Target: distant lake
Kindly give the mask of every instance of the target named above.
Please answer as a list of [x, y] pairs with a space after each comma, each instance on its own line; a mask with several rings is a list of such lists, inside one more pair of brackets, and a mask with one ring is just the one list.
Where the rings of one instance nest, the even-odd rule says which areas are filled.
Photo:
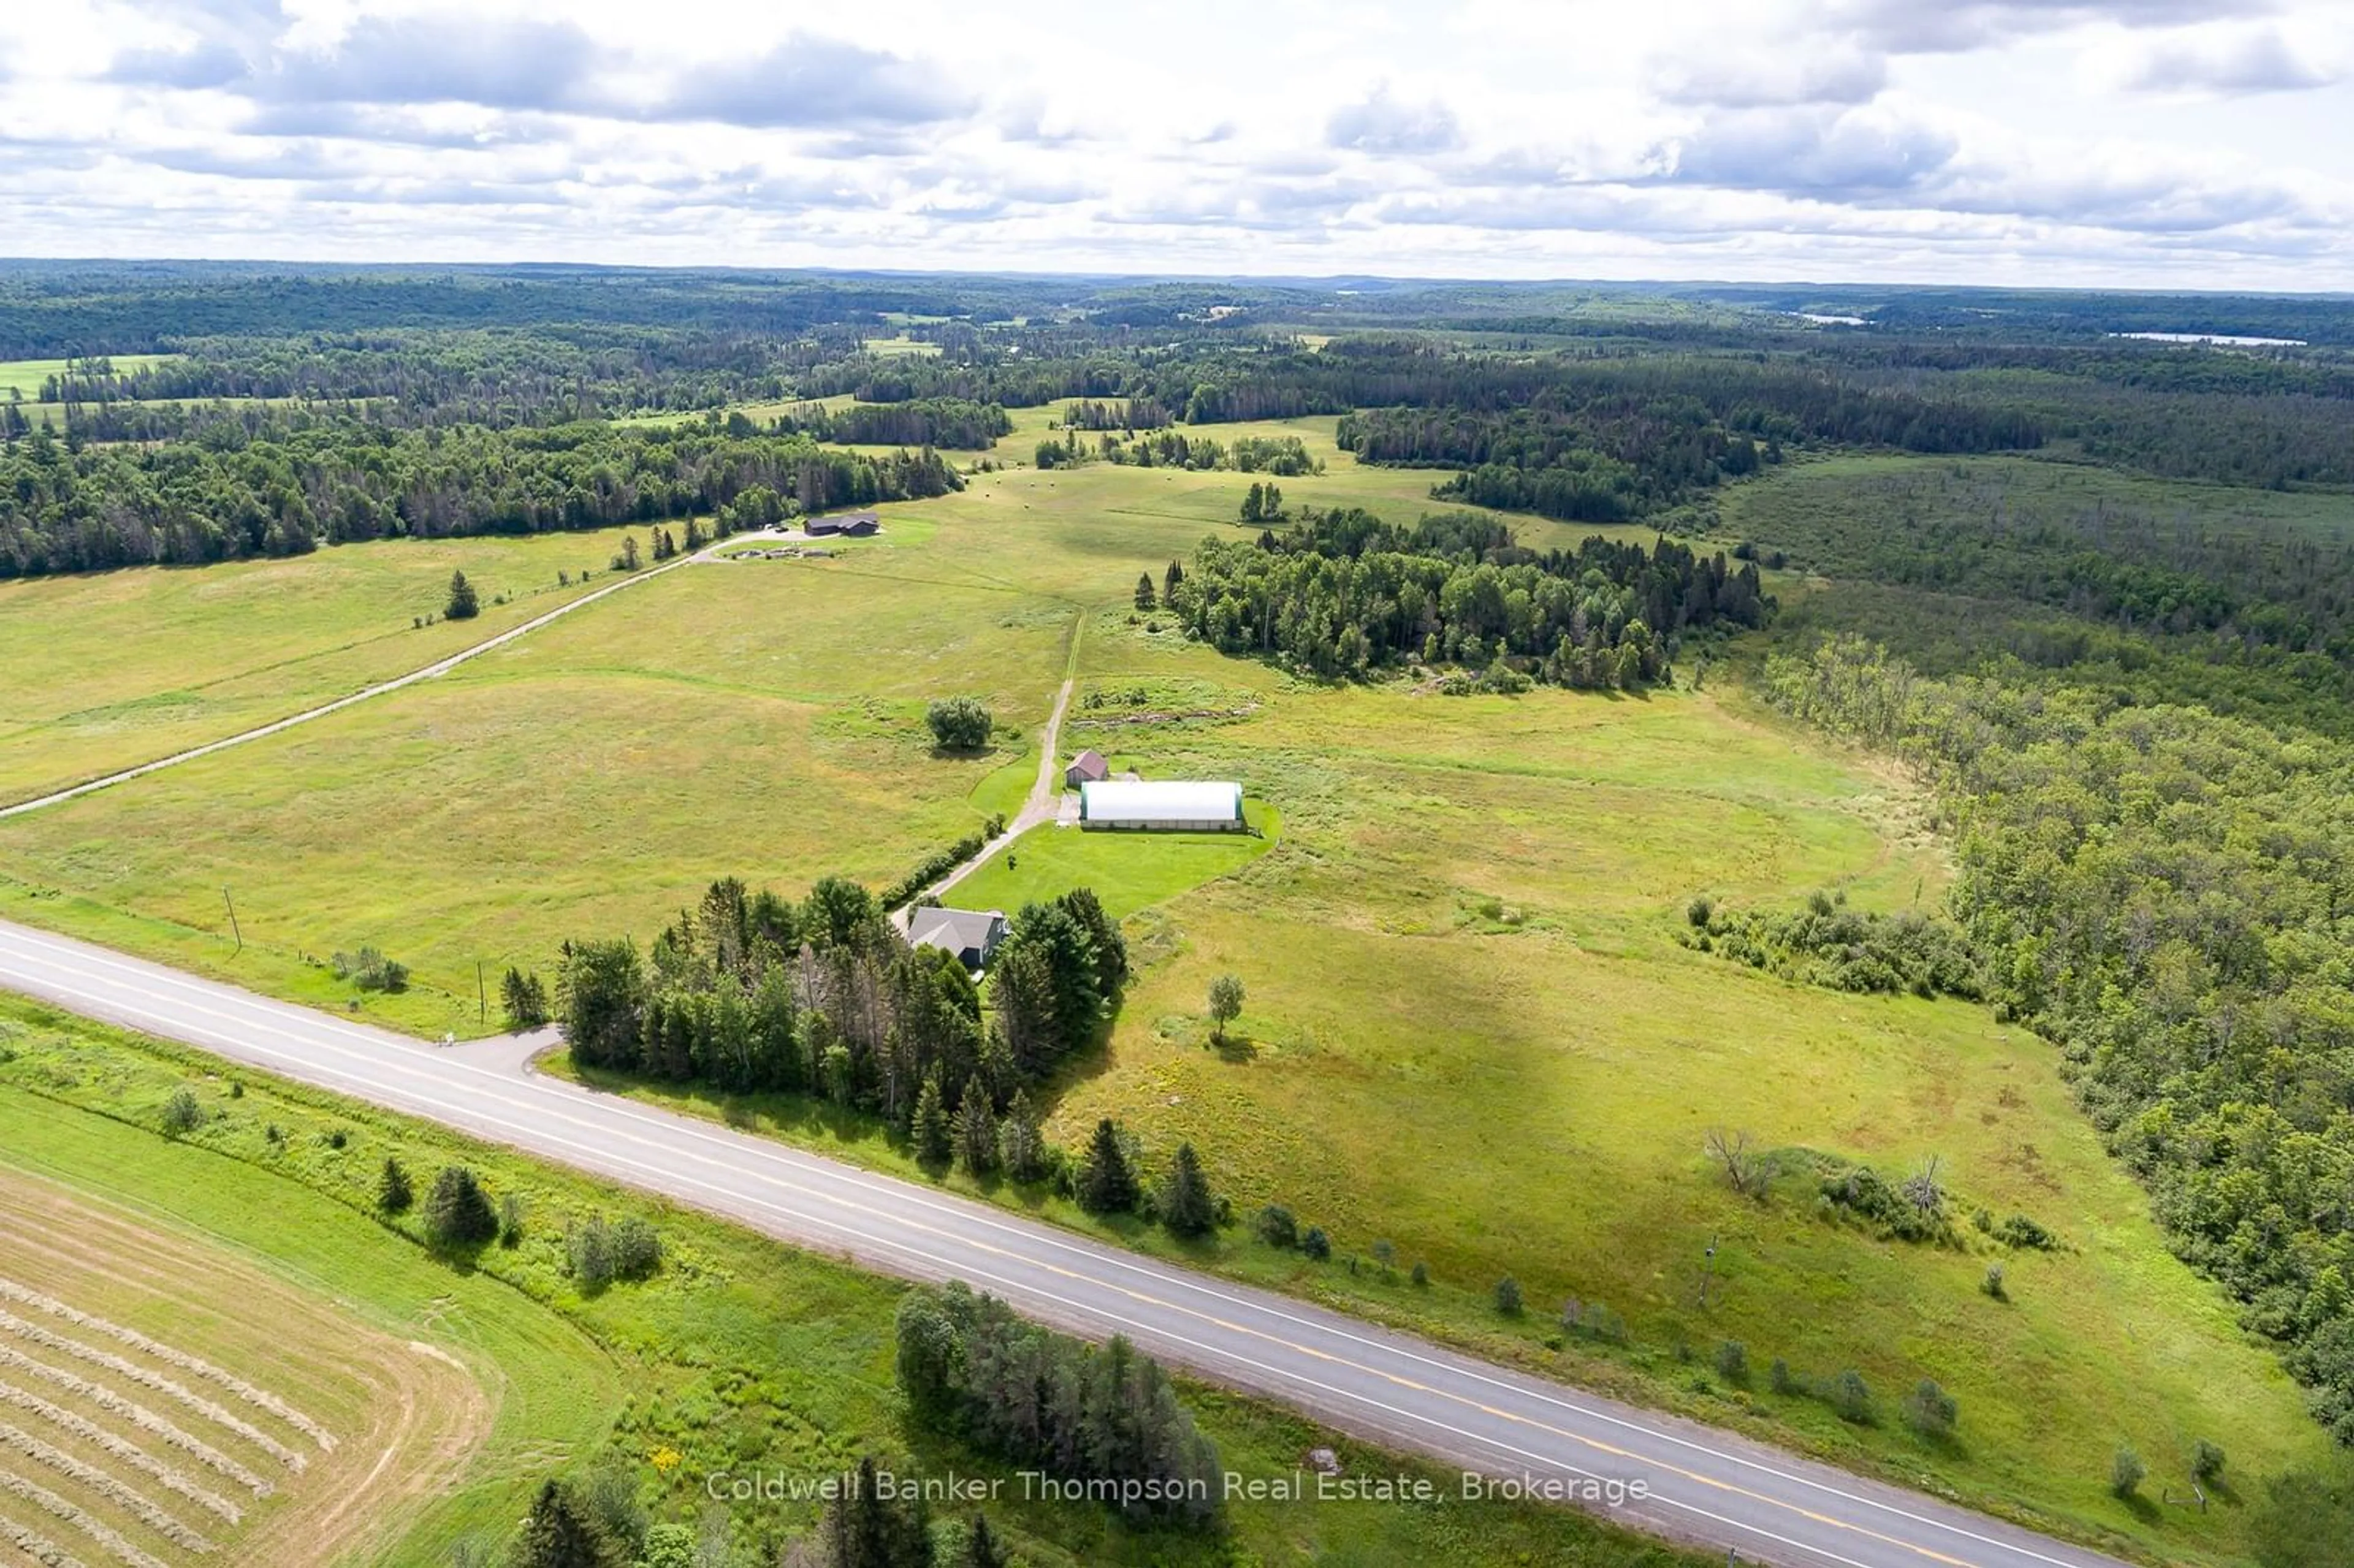
[[2307, 346], [2306, 340], [2228, 334], [2152, 332], [2125, 332], [2105, 334], [2112, 337], [2172, 343], [2240, 346]]
[[1866, 326], [1872, 323], [1865, 318], [1852, 315], [1825, 314], [1799, 312], [1791, 313], [1808, 323], [1821, 325]]

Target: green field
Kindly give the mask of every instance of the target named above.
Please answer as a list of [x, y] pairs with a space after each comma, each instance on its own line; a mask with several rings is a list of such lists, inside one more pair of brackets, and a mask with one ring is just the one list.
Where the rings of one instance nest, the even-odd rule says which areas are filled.
[[[0, 360], [0, 400], [7, 399], [12, 393], [19, 394], [24, 401], [30, 404], [38, 398], [45, 377], [63, 374], [68, 363], [65, 359]], [[117, 372], [127, 374], [178, 356], [156, 354], [153, 355], [119, 355], [109, 356]]]
[[1245, 812], [1253, 834], [1202, 833], [1111, 834], [1049, 824], [1031, 830], [959, 884], [945, 901], [960, 906], [1013, 911], [1027, 904], [1050, 900], [1078, 886], [1097, 889], [1108, 914], [1120, 919], [1217, 878], [1233, 874], [1272, 848], [1280, 832], [1279, 817], [1263, 802], [1248, 801]]
[[[441, 1568], [460, 1542], [493, 1539], [519, 1516], [542, 1476], [603, 1457], [632, 1478], [655, 1515], [696, 1524], [706, 1516], [703, 1478], [716, 1470], [834, 1474], [865, 1453], [973, 1475], [1002, 1473], [986, 1458], [948, 1446], [907, 1424], [892, 1383], [890, 1322], [899, 1287], [644, 1199], [619, 1196], [548, 1167], [246, 1074], [236, 1098], [204, 1062], [0, 998], [0, 1181], [18, 1169], [133, 1213], [291, 1290], [335, 1303], [398, 1340], [420, 1341], [461, 1361], [494, 1405], [494, 1422], [446, 1490], [381, 1518], [338, 1561]], [[1403, 1510], [1372, 1504], [1236, 1505], [1222, 1535], [1206, 1539], [1129, 1531], [1105, 1510], [1014, 1502], [992, 1518], [1036, 1568], [1090, 1563], [1205, 1564], [1257, 1561], [1572, 1564], [1572, 1568], [1670, 1568], [1698, 1561], [1637, 1542], [1568, 1512], [1450, 1501]], [[417, 1222], [382, 1224], [369, 1213], [380, 1162], [392, 1153], [420, 1173], [461, 1159], [525, 1205], [521, 1244], [488, 1247], [461, 1267], [440, 1264], [409, 1238]], [[1327, 1435], [1260, 1404], [1194, 1389], [1188, 1397], [1229, 1467], [1255, 1477], [1288, 1475]], [[664, 1267], [652, 1279], [584, 1297], [562, 1273], [564, 1226], [579, 1219], [651, 1217], [664, 1238]], [[743, 1506], [728, 1520], [745, 1563], [773, 1562], [779, 1537], [813, 1522], [807, 1507]], [[172, 1088], [193, 1082], [209, 1119], [200, 1132], [175, 1140], [150, 1129]], [[1400, 1461], [1346, 1441], [1337, 1445], [1352, 1472], [1389, 1474]], [[650, 1461], [665, 1447], [683, 1460], [664, 1476]], [[310, 1563], [300, 1543], [269, 1560]]]
[[[418, 969], [412, 993], [364, 1007], [409, 1029], [475, 1031], [474, 963], [550, 966], [565, 938], [653, 930], [721, 874], [795, 891], [831, 870], [882, 884], [1021, 796], [1074, 626], [1086, 627], [1064, 751], [1093, 745], [1152, 778], [1233, 777], [1281, 818], [1280, 841], [1209, 844], [1041, 831], [955, 895], [1010, 906], [1083, 875], [1123, 912], [1141, 969], [1107, 1044], [1056, 1086], [1051, 1130], [1066, 1142], [1112, 1114], [1161, 1152], [1189, 1138], [1242, 1212], [1282, 1201], [1363, 1258], [1382, 1241], [1432, 1272], [1430, 1290], [1228, 1240], [1204, 1261], [1378, 1312], [2073, 1530], [2184, 1562], [2239, 1561], [2241, 1512], [2140, 1514], [2107, 1495], [2108, 1457], [2124, 1442], [2174, 1477], [2199, 1438], [2221, 1443], [2243, 1478], [2276, 1471], [2323, 1446], [2274, 1357], [2239, 1331], [2230, 1305], [2169, 1255], [2135, 1187], [2072, 1105], [2049, 1047], [1964, 1003], [1849, 997], [1768, 980], [1675, 942], [1688, 899], [1785, 908], [1821, 887], [1878, 910], [1935, 906], [1947, 873], [1925, 806], [1893, 770], [1763, 715], [1716, 679], [1633, 697], [1543, 689], [1519, 698], [1448, 696], [1409, 683], [1334, 690], [1205, 651], [1129, 604], [1132, 585], [1231, 520], [1248, 475], [1095, 467], [980, 474], [962, 495], [885, 510], [884, 537], [843, 558], [688, 567], [422, 686], [230, 753], [0, 825], [0, 911], [332, 1006], [352, 992], [304, 958], [369, 941]], [[1732, 1197], [1702, 1147], [1716, 1124], [1903, 1174], [1936, 1157], [1961, 1208], [2031, 1213], [2070, 1244], [2052, 1255], [1907, 1247], [1823, 1221], [1796, 1181], [1766, 1207]], [[1430, 508], [1427, 472], [1365, 470], [1330, 449], [1330, 421], [1302, 421], [1329, 472], [1283, 482], [1293, 504], [1360, 504], [1407, 520]], [[1858, 1368], [1892, 1414], [1867, 1429], [1761, 1387], [1775, 1357], [1819, 1376]], [[959, 691], [987, 697], [1002, 720], [997, 751], [970, 762], [930, 753], [923, 702]], [[1543, 1343], [1566, 1297], [1606, 1302], [1631, 1321], [1634, 1349], [1564, 1359]], [[901, 1158], [874, 1134], [800, 1107], [770, 1107], [779, 1131], [888, 1166]], [[1896, 1399], [1927, 1375], [1959, 1400], [1961, 1441], [1933, 1446], [1893, 1418]], [[1213, 1049], [1201, 1010], [1209, 979], [1227, 969], [1250, 991], [1235, 1038]], [[1725, 1339], [1743, 1340], [1761, 1383], [1746, 1392], [1711, 1382], [1709, 1357]], [[1533, 1306], [1519, 1327], [1486, 1310], [1489, 1287], [1509, 1273]], [[235, 886], [246, 946], [232, 957], [221, 885]], [[1978, 1290], [1988, 1261], [2010, 1269], [2008, 1304]], [[1532, 543], [1567, 542], [1593, 530], [1523, 523]]]
[[[625, 531], [514, 539], [404, 540], [334, 547], [295, 559], [250, 561], [196, 568], [146, 568], [0, 582], [0, 663], [12, 676], [0, 697], [0, 804], [16, 800], [237, 733], [445, 657], [612, 580], [606, 566]], [[482, 610], [473, 620], [415, 627], [418, 618], [440, 613], [452, 571], [463, 569], [476, 585]], [[576, 579], [573, 588], [558, 588], [559, 570]]]

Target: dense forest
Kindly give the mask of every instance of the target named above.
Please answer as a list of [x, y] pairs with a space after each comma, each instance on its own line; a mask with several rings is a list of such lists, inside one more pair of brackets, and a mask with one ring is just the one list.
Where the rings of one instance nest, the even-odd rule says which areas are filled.
[[1533, 552], [1515, 544], [1508, 525], [1466, 512], [1428, 516], [1407, 529], [1353, 510], [1308, 514], [1282, 534], [1264, 533], [1257, 542], [1206, 540], [1172, 580], [1165, 603], [1192, 634], [1226, 652], [1270, 656], [1319, 676], [1352, 678], [1410, 660], [1469, 667], [1495, 686], [1534, 679], [1571, 686], [1635, 688], [1664, 678], [1676, 638], [1705, 628], [1761, 626], [1774, 608], [1754, 563], [1734, 564], [1662, 537], [1649, 549], [1596, 537], [1569, 551]]
[[2185, 706], [2126, 705], [2084, 687], [2024, 688], [1982, 677], [1932, 681], [1856, 638], [1773, 664], [1768, 683], [1773, 699], [1803, 718], [1901, 750], [1935, 781], [1952, 816], [1960, 858], [1953, 906], [1997, 1006], [2052, 1040], [2063, 1054], [2087, 1113], [2150, 1190], [2177, 1249], [2243, 1300], [2251, 1327], [2285, 1343], [2291, 1370], [2312, 1388], [2315, 1414], [2344, 1442], [2354, 1443], [2354, 1014], [2347, 921], [2354, 916], [2354, 749]]
[[800, 436], [736, 435], [695, 425], [643, 429], [586, 423], [500, 431], [476, 427], [398, 432], [356, 419], [304, 418], [289, 420], [223, 418], [186, 440], [142, 447], [80, 445], [37, 432], [0, 450], [0, 577], [159, 563], [182, 564], [303, 553], [318, 546], [387, 537], [535, 533], [719, 514], [741, 493], [761, 486], [803, 511], [938, 495], [962, 487], [957, 471], [930, 450], [864, 457]]

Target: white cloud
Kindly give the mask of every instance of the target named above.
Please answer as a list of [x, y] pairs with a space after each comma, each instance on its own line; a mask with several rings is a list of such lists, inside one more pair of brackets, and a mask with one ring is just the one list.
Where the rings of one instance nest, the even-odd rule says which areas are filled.
[[1902, 277], [2322, 288], [2354, 287], [2354, 95], [2343, 0], [1303, 0], [1293, 7], [1200, 0], [1182, 30], [1139, 13], [1072, 14], [1037, 0], [978, 9], [940, 0], [874, 0], [801, 23], [748, 0], [574, 0], [561, 12], [514, 0], [51, 0], [0, 11], [0, 230], [20, 252], [486, 258], [1248, 271]]

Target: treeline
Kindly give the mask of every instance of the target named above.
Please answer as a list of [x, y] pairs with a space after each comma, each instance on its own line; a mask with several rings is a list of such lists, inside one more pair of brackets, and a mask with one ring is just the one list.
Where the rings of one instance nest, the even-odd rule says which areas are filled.
[[792, 371], [814, 345], [749, 333], [567, 325], [456, 331], [395, 328], [284, 337], [238, 336], [185, 339], [174, 357], [125, 368], [105, 360], [71, 362], [40, 387], [40, 401], [66, 405], [69, 420], [93, 439], [133, 439], [115, 432], [140, 412], [111, 406], [125, 402], [270, 398], [322, 403], [384, 401], [377, 416], [398, 424], [546, 424], [647, 411], [694, 410], [789, 396]]
[[1981, 678], [1929, 681], [1856, 638], [1769, 664], [1770, 694], [1789, 712], [1903, 751], [1934, 779], [1957, 826], [1958, 866], [1951, 906], [1981, 960], [1989, 1000], [2060, 1046], [2081, 1102], [2113, 1148], [2147, 1184], [2175, 1249], [2235, 1294], [2249, 1327], [2279, 1341], [2318, 1419], [2343, 1442], [2354, 1441], [2354, 1028], [2349, 1026], [2348, 920], [2354, 913], [2354, 746], [2306, 733], [2283, 733], [2191, 706], [2121, 705], [2110, 691], [2071, 687], [2024, 689]]
[[1097, 431], [1117, 430], [1126, 432], [1165, 429], [1174, 421], [1172, 410], [1154, 397], [1134, 397], [1108, 401], [1087, 399], [1066, 404], [1060, 421], [1066, 429]]
[[189, 440], [139, 449], [81, 447], [38, 433], [0, 450], [0, 577], [163, 563], [182, 564], [303, 553], [318, 546], [387, 537], [542, 533], [716, 514], [746, 491], [763, 486], [801, 512], [933, 496], [962, 488], [955, 469], [930, 449], [872, 457], [821, 446], [805, 436], [737, 435], [698, 425], [648, 429], [583, 423], [546, 429], [395, 431], [360, 421], [301, 419], [263, 421], [257, 436], [242, 421], [226, 420]]
[[1978, 960], [1967, 938], [1952, 924], [1915, 910], [1887, 915], [1847, 909], [1844, 894], [1817, 892], [1800, 911], [1741, 913], [1717, 906], [1702, 896], [1688, 907], [1689, 929], [1681, 938], [1689, 945], [1793, 980], [1855, 992], [1979, 998], [1984, 992]]
[[1013, 429], [1013, 420], [1001, 405], [951, 397], [924, 397], [893, 404], [856, 403], [826, 416], [823, 437], [843, 443], [938, 447], [969, 450], [986, 450]]
[[1025, 1321], [1002, 1301], [954, 1282], [943, 1289], [916, 1288], [903, 1301], [896, 1317], [896, 1372], [900, 1388], [923, 1422], [1014, 1466], [1039, 1469], [1135, 1520], [1201, 1526], [1215, 1520], [1223, 1494], [1222, 1467], [1215, 1446], [1198, 1432], [1162, 1368], [1119, 1337], [1097, 1347]]
[[1562, 685], [1636, 687], [1664, 678], [1673, 637], [1710, 626], [1758, 627], [1772, 611], [1753, 562], [1734, 568], [1722, 554], [1708, 558], [1663, 537], [1651, 549], [1595, 538], [1567, 551], [1534, 552], [1517, 546], [1503, 523], [1464, 513], [1426, 517], [1409, 529], [1352, 510], [1309, 514], [1284, 534], [1264, 533], [1256, 543], [1206, 539], [1168, 591], [1165, 602], [1191, 634], [1226, 652], [1276, 657], [1321, 677], [1352, 678], [1408, 660], [1487, 668]]
[[1137, 375], [1133, 360], [1100, 353], [1046, 359], [1006, 353], [1016, 344], [992, 344], [957, 355], [945, 347], [940, 355], [859, 355], [815, 367], [801, 378], [802, 395], [814, 397], [849, 393], [861, 403], [903, 403], [923, 398], [952, 398], [1009, 407], [1038, 407], [1068, 398], [1097, 399], [1127, 396]]
[[1310, 454], [1301, 440], [1296, 436], [1240, 438], [1227, 442], [1204, 435], [1169, 429], [1142, 434], [1124, 442], [1116, 433], [1106, 433], [1098, 450], [1104, 461], [1143, 467], [1171, 467], [1200, 471], [1225, 471], [1296, 477], [1322, 472], [1322, 465]]
[[919, 1115], [989, 1126], [1064, 1057], [1093, 1039], [1128, 978], [1128, 952], [1119, 928], [1087, 889], [1018, 911], [991, 965], [991, 1007], [985, 1021], [978, 989], [955, 956], [932, 948], [909, 948], [870, 891], [843, 878], [825, 878], [799, 904], [724, 879], [664, 930], [646, 953], [627, 937], [567, 943], [557, 985], [557, 1011], [573, 1057], [584, 1066], [746, 1092], [807, 1094], [879, 1117], [902, 1132], [914, 1132]]

